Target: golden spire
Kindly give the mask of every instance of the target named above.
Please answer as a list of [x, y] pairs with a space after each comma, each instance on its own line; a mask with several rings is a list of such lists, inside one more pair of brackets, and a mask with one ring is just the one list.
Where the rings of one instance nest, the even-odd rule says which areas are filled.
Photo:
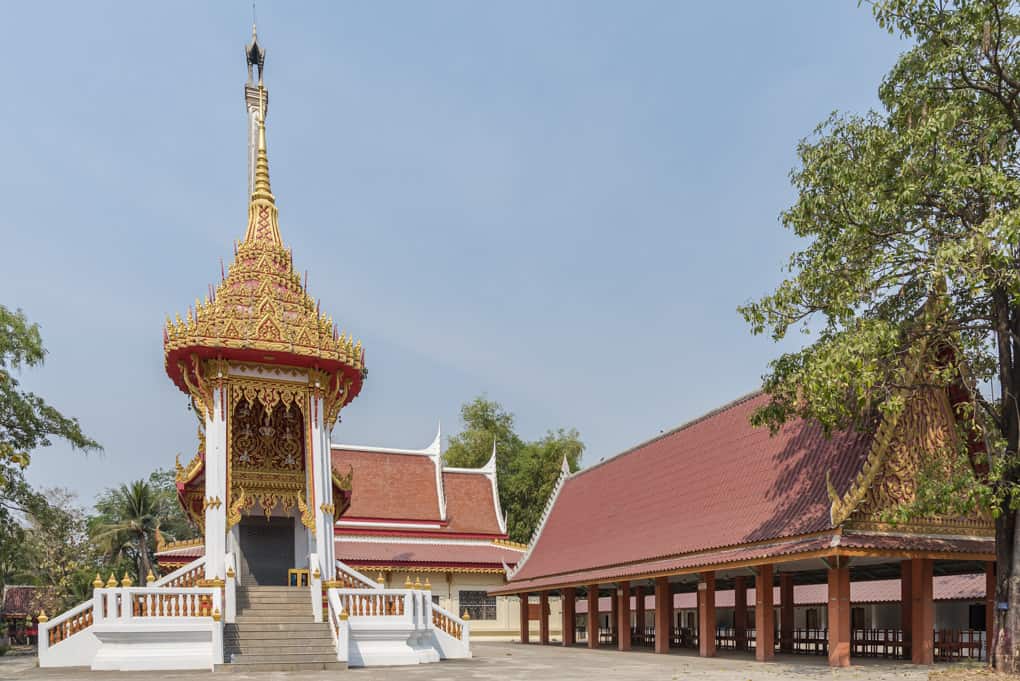
[[277, 210], [270, 185], [265, 126], [265, 90], [261, 83], [258, 85], [259, 103], [258, 126], [258, 141], [255, 164], [254, 187], [250, 200], [248, 224], [244, 241], [248, 243], [267, 242], [277, 246], [282, 246], [278, 223]]

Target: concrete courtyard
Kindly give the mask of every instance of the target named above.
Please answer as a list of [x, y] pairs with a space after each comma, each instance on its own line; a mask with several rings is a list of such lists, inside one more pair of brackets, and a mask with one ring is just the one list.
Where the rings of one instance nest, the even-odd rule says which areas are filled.
[[411, 667], [364, 669], [354, 669], [347, 672], [268, 672], [262, 673], [144, 672], [90, 672], [78, 669], [42, 670], [36, 668], [34, 656], [0, 657], [0, 679], [27, 681], [45, 680], [120, 681], [136, 680], [159, 681], [184, 678], [245, 679], [260, 681], [299, 679], [312, 681], [343, 676], [355, 681], [468, 681], [508, 680], [547, 681], [656, 681], [764, 681], [784, 679], [807, 681], [867, 679], [877, 681], [925, 681], [932, 669], [947, 669], [948, 665], [926, 668], [891, 661], [859, 660], [859, 664], [847, 669], [831, 670], [823, 657], [780, 656], [775, 663], [758, 664], [746, 654], [722, 654], [714, 659], [702, 659], [692, 652], [679, 652], [666, 656], [640, 651], [622, 653], [611, 650], [564, 649], [554, 646], [522, 645], [510, 643], [479, 642], [473, 645], [474, 659]]

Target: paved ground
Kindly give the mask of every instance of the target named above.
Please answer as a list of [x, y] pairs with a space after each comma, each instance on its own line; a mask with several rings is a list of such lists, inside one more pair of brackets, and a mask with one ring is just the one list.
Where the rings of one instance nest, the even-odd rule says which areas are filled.
[[212, 681], [292, 681], [318, 681], [340, 677], [356, 681], [605, 681], [776, 681], [784, 678], [799, 681], [819, 681], [837, 678], [846, 681], [927, 681], [929, 669], [894, 662], [863, 660], [860, 665], [841, 670], [830, 670], [822, 657], [779, 657], [776, 663], [758, 664], [746, 655], [726, 654], [714, 659], [702, 659], [691, 653], [677, 653], [666, 656], [645, 652], [620, 653], [612, 650], [591, 651], [582, 648], [566, 649], [534, 645], [473, 643], [474, 659], [410, 667], [349, 670], [345, 672], [310, 672], [295, 673], [267, 672], [258, 674], [185, 672], [139, 673], [90, 672], [82, 670], [39, 670], [33, 656], [0, 657], [0, 679], [23, 681], [162, 681], [185, 678], [208, 678]]

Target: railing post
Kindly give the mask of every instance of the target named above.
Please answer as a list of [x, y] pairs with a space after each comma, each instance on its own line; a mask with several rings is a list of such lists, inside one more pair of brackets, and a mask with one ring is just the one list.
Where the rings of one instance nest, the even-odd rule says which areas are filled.
[[116, 590], [112, 588], [108, 588], [103, 590], [106, 608], [105, 619], [112, 620], [118, 620]]
[[217, 613], [223, 613], [225, 605], [222, 601], [223, 596], [221, 590], [217, 588], [212, 594], [213, 620], [212, 639], [214, 664], [223, 664], [224, 660], [223, 629], [222, 617], [217, 615]]
[[224, 592], [225, 600], [223, 613], [225, 623], [234, 623], [236, 616], [236, 571], [235, 558], [233, 553], [229, 553], [225, 555], [226, 572], [225, 587]]
[[105, 618], [104, 601], [102, 590], [98, 588], [94, 588], [93, 595], [93, 622], [96, 623], [102, 622]]
[[311, 598], [313, 620], [318, 623], [323, 621], [322, 616], [322, 576], [320, 571], [318, 558], [317, 554], [313, 553], [308, 556], [308, 563], [310, 567], [309, 589]]
[[125, 587], [119, 590], [121, 594], [120, 602], [121, 606], [121, 618], [124, 620], [130, 620], [133, 616], [133, 609], [132, 596], [129, 592], [129, 588]]

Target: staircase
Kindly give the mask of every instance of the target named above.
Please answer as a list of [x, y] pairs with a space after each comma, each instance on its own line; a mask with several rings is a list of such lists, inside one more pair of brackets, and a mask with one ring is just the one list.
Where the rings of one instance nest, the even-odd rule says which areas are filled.
[[224, 665], [217, 665], [216, 670], [249, 671], [307, 671], [345, 669], [346, 663], [338, 661], [335, 645], [327, 622], [313, 622], [308, 588], [266, 586], [248, 586], [236, 588], [237, 612], [235, 623], [224, 625]]

